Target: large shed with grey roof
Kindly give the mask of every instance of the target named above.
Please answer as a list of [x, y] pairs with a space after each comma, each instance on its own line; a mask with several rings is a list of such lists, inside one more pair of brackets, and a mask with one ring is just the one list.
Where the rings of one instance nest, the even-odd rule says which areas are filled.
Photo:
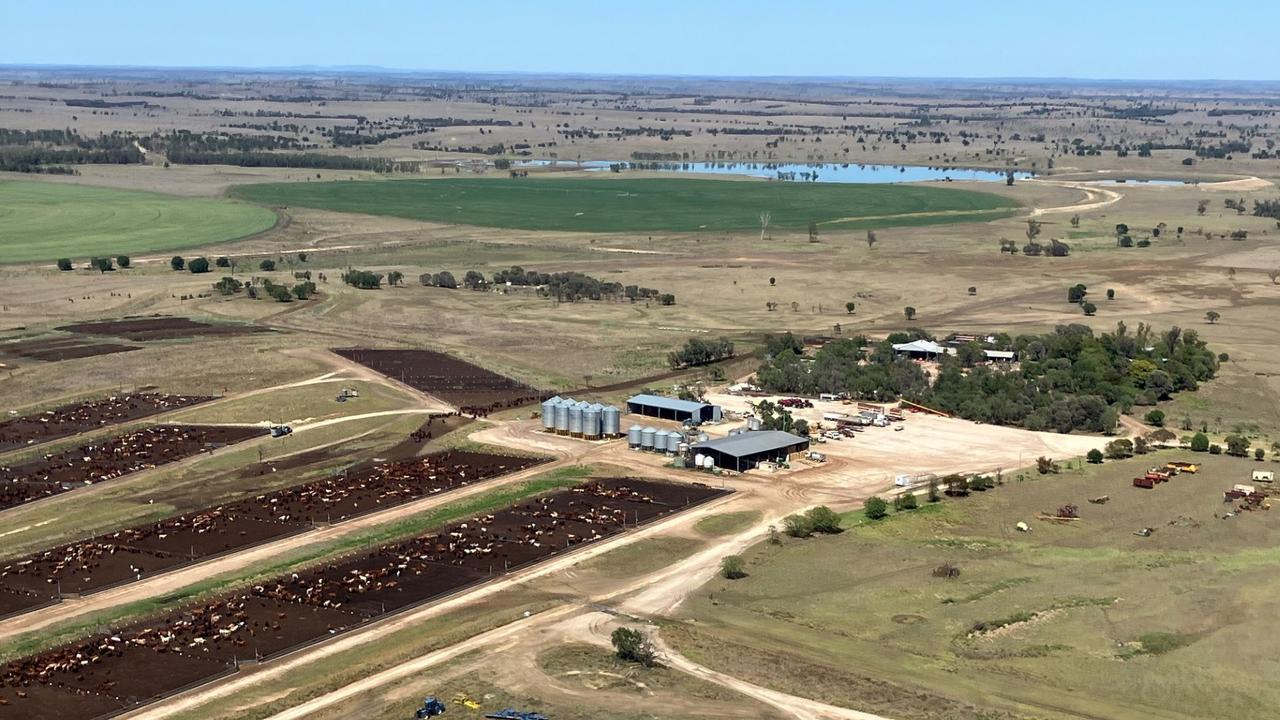
[[719, 406], [704, 403], [642, 393], [627, 400], [628, 411], [635, 414], [682, 422], [689, 422], [695, 425], [707, 422], [721, 420], [721, 411]]
[[783, 460], [795, 453], [802, 452], [809, 448], [809, 440], [786, 432], [778, 431], [746, 431], [724, 437], [697, 443], [692, 448], [697, 452], [711, 457], [716, 466], [726, 469], [741, 471], [753, 468], [761, 462]]

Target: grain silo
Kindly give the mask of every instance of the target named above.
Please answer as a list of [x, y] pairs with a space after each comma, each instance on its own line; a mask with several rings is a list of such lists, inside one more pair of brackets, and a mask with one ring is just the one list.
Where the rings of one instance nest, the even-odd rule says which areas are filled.
[[652, 450], [656, 452], [666, 452], [668, 447], [670, 432], [664, 429], [660, 429], [654, 434]]
[[579, 437], [582, 435], [582, 429], [583, 413], [586, 403], [576, 403], [569, 406], [568, 411], [568, 431], [570, 436]]
[[637, 448], [641, 446], [642, 430], [644, 429], [638, 425], [632, 425], [628, 431], [628, 443], [630, 447]]
[[666, 450], [671, 453], [680, 453], [680, 446], [684, 441], [684, 437], [678, 432], [672, 432], [668, 435]]
[[564, 398], [555, 409], [555, 429], [558, 434], [567, 434], [569, 430], [569, 407], [573, 401]]
[[544, 401], [541, 405], [542, 424], [544, 429], [550, 431], [555, 429], [555, 417], [556, 407], [561, 403], [561, 398], [557, 396]]
[[603, 406], [597, 403], [589, 405], [583, 412], [582, 421], [582, 433], [585, 438], [597, 439], [601, 436]]
[[694, 468], [700, 468], [703, 466], [704, 460], [707, 456], [706, 456], [701, 453], [696, 453], [694, 456]]
[[602, 434], [606, 437], [616, 437], [621, 434], [620, 427], [620, 410], [614, 406], [605, 406], [602, 412]]
[[651, 426], [642, 429], [640, 447], [645, 450], [654, 450], [655, 435], [657, 430]]

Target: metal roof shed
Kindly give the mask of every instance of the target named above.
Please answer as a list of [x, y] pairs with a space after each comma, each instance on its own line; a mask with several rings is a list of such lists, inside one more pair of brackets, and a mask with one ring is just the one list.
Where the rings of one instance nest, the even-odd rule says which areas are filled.
[[641, 394], [630, 398], [627, 402], [628, 411], [637, 414], [664, 419], [680, 421], [691, 421], [696, 424], [716, 419], [717, 407], [709, 404], [649, 394]]
[[808, 439], [780, 431], [750, 431], [698, 443], [693, 446], [694, 450], [711, 457], [716, 465], [723, 468], [741, 471], [755, 467], [759, 462], [780, 459], [784, 459], [791, 454], [808, 449], [810, 443]]

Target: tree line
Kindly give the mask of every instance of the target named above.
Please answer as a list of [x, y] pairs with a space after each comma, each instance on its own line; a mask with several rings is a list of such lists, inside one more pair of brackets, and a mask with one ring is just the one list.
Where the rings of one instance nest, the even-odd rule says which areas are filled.
[[766, 350], [774, 350], [756, 372], [755, 384], [768, 391], [793, 394], [846, 393], [857, 399], [886, 401], [904, 398], [972, 420], [1037, 430], [1111, 432], [1120, 414], [1137, 405], [1153, 405], [1216, 375], [1218, 360], [1195, 331], [1173, 327], [1161, 334], [1141, 323], [1135, 331], [1120, 322], [1114, 332], [1096, 336], [1090, 327], [1074, 324], [1057, 327], [1053, 332], [1037, 335], [997, 336], [995, 346], [1016, 352], [1021, 362], [1015, 369], [983, 365], [981, 349], [942, 357], [936, 379], [931, 381], [918, 364], [895, 356], [891, 345], [916, 339], [923, 333], [898, 333], [877, 344], [860, 337], [828, 343], [810, 359], [802, 359], [794, 343], [775, 340]]

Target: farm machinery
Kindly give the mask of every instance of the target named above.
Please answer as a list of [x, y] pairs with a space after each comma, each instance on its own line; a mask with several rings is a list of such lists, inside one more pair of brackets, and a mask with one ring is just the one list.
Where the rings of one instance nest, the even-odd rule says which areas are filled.
[[444, 702], [437, 697], [433, 696], [425, 697], [422, 707], [415, 711], [415, 720], [422, 720], [442, 715], [446, 712], [446, 706]]
[[486, 714], [485, 718], [492, 720], [549, 720], [546, 716], [538, 712], [522, 711], [511, 708], [507, 708], [494, 713]]

